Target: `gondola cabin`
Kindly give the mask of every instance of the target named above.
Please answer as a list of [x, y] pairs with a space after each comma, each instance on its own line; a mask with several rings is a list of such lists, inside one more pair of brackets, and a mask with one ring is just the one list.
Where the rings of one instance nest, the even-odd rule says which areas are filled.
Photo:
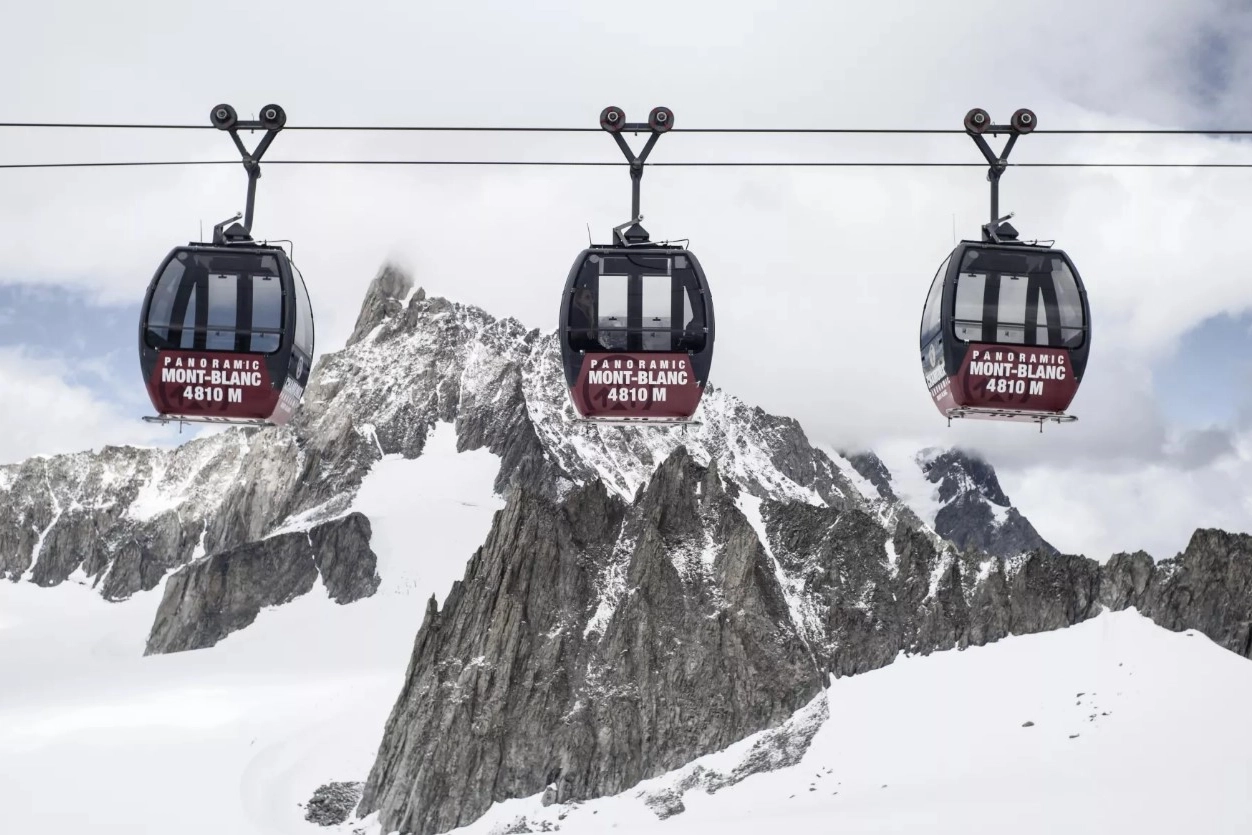
[[714, 339], [713, 305], [704, 273], [695, 255], [680, 246], [650, 245], [642, 246], [593, 246], [579, 254], [568, 276], [560, 313], [560, 334], [563, 363], [572, 402], [580, 418], [601, 422], [688, 423], [697, 409], [710, 372]]
[[927, 387], [938, 410], [945, 416], [1002, 420], [1065, 422], [1076, 418], [1065, 414], [1081, 383], [1090, 350], [1090, 313], [1085, 289], [1071, 259], [1059, 249], [1003, 239], [1016, 234], [1005, 225], [999, 243], [962, 241], [937, 270], [924, 307], [920, 332], [922, 366]]
[[162, 420], [248, 424], [284, 424], [291, 418], [302, 397], [313, 359], [314, 331], [311, 305], [303, 279], [282, 248], [248, 241], [237, 244], [216, 245], [194, 244], [175, 248], [161, 264], [148, 288], [141, 315], [139, 340], [141, 369], [152, 404]]

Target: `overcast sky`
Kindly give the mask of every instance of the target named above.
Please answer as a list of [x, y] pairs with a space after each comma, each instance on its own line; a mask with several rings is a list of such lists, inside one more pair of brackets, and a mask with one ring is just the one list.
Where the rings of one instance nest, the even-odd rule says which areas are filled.
[[[614, 103], [638, 121], [656, 104], [673, 108], [677, 127], [958, 127], [969, 107], [983, 106], [998, 122], [1027, 105], [1047, 128], [1252, 128], [1252, 10], [1226, 0], [1044, 0], [1040, 2], [653, 2], [607, 3], [369, 2], [51, 2], [6, 8], [0, 121], [204, 122], [212, 105], [228, 101], [246, 118], [271, 101], [285, 106], [291, 124], [596, 125], [601, 108]], [[813, 438], [843, 448], [963, 444], [995, 463], [1010, 497], [1059, 548], [1099, 558], [1137, 548], [1171, 557], [1200, 525], [1252, 532], [1252, 275], [1252, 170], [1018, 169], [1005, 174], [1001, 202], [1025, 237], [1054, 239], [1071, 254], [1088, 287], [1094, 318], [1093, 352], [1069, 425], [1045, 429], [980, 422], [946, 424], [928, 399], [917, 352], [918, 317], [933, 274], [958, 237], [976, 237], [987, 212], [986, 172], [976, 169], [649, 169], [643, 181], [643, 213], [654, 238], [688, 238], [710, 276], [719, 330], [712, 382], [769, 411], [799, 418]], [[0, 461], [100, 445], [177, 439], [136, 420], [148, 408], [133, 353], [138, 301], [164, 253], [243, 208], [243, 169], [224, 167], [0, 171]], [[590, 227], [598, 242], [629, 215], [629, 180], [623, 168], [315, 167], [263, 166], [254, 233], [292, 240], [316, 308], [319, 355], [343, 346], [366, 286], [384, 259], [407, 265], [427, 290], [552, 330], [563, 280]], [[287, 131], [278, 137], [268, 157], [618, 159], [605, 134], [377, 134]], [[972, 141], [959, 136], [672, 135], [663, 136], [651, 160], [980, 160]], [[229, 138], [215, 131], [0, 130], [0, 162], [233, 158]], [[1207, 137], [1082, 137], [1036, 134], [1018, 142], [1012, 161], [1252, 161], [1252, 144]]]

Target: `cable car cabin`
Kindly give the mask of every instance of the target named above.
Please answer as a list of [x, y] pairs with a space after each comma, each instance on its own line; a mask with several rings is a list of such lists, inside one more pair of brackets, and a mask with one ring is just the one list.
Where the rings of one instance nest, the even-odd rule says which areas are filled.
[[312, 363], [314, 340], [312, 310], [303, 278], [281, 248], [250, 242], [218, 246], [192, 244], [174, 249], [160, 266], [147, 291], [141, 317], [139, 341], [141, 367], [151, 401], [163, 420], [249, 424], [285, 424], [301, 401]]
[[962, 241], [937, 270], [923, 312], [920, 335], [922, 363], [926, 383], [939, 412], [948, 417], [1061, 422], [1077, 419], [1064, 413], [1078, 390], [1087, 362], [1090, 345], [1090, 313], [1085, 289], [1072, 262], [1062, 250], [1030, 244]]
[[678, 246], [651, 245], [645, 246], [594, 246], [581, 253], [569, 273], [561, 308], [561, 346], [564, 368], [573, 405], [581, 418], [601, 422], [687, 423], [696, 410], [710, 373], [714, 338], [713, 305], [703, 271], [695, 255]]

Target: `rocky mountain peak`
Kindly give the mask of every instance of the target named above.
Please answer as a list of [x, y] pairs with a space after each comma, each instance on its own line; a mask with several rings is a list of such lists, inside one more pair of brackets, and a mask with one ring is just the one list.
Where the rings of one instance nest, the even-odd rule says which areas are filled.
[[415, 290], [414, 280], [408, 272], [394, 263], [386, 262], [369, 285], [352, 333], [345, 344], [350, 347], [362, 340], [387, 317], [401, 312], [410, 294], [419, 301], [425, 298], [425, 292], [420, 287]]
[[382, 748], [364, 791], [361, 812], [382, 810], [388, 828], [427, 833], [444, 831], [473, 820], [493, 802], [549, 789], [558, 803], [621, 790], [788, 718], [821, 689], [822, 677], [807, 646], [794, 627], [776, 569], [714, 467], [704, 467], [681, 446], [665, 458], [629, 504], [593, 481], [557, 501], [518, 486], [440, 613], [432, 609], [418, 637], [408, 682], [388, 722]]
[[[455, 423], [460, 450], [487, 448], [503, 460], [495, 487], [503, 493], [518, 484], [558, 501], [575, 487], [596, 481], [628, 504], [677, 449], [701, 467], [713, 469], [731, 496], [743, 491], [761, 501], [798, 501], [818, 507], [858, 508], [890, 520], [930, 526], [892, 493], [891, 475], [872, 453], [854, 461], [813, 446], [795, 419], [770, 415], [710, 385], [693, 428], [600, 427], [577, 421], [567, 395], [554, 333], [527, 329], [514, 319], [496, 319], [478, 308], [424, 294], [404, 268], [389, 262], [378, 270], [365, 296], [353, 335], [344, 349], [318, 357], [301, 409], [289, 426], [227, 431], [171, 450], [118, 448], [29, 461], [0, 471], [0, 574], [56, 585], [78, 571], [112, 600], [161, 584], [169, 572], [195, 559], [338, 519], [349, 513], [357, 488], [376, 461], [385, 456], [418, 457], [435, 422]], [[858, 488], [862, 469], [877, 488]], [[961, 530], [969, 531], [988, 520], [970, 518]]]
[[871, 451], [856, 453], [841, 453], [849, 462], [859, 475], [868, 481], [883, 499], [894, 502], [899, 500], [890, 486], [892, 477], [890, 471], [879, 457]]
[[[935, 542], [927, 529], [857, 506], [758, 498], [680, 446], [665, 457], [630, 500], [588, 482], [557, 501], [523, 490], [515, 491], [441, 613], [432, 608], [419, 634], [406, 683], [388, 721], [357, 815], [378, 814], [383, 831], [435, 835], [472, 822], [496, 802], [542, 793], [546, 805], [617, 793], [759, 729], [777, 726], [821, 689], [828, 675], [855, 675], [892, 663], [899, 655], [984, 644], [1010, 635], [1064, 628], [1111, 608], [1135, 607], [1172, 629], [1198, 628], [1235, 652], [1252, 656], [1252, 537], [1201, 530], [1178, 559], [1157, 565], [1145, 555], [1121, 555], [1103, 567], [1092, 560], [1034, 549], [1006, 558]], [[661, 803], [655, 811], [663, 818], [682, 809]]]
[[813, 445], [795, 420], [770, 415], [710, 385], [692, 428], [601, 427], [577, 421], [566, 392], [554, 336], [451, 300], [427, 297], [403, 270], [388, 264], [374, 278], [347, 346], [319, 358], [296, 420], [286, 427], [226, 431], [170, 450], [121, 448], [36, 459], [0, 469], [0, 575], [51, 585], [70, 579], [96, 585], [109, 600], [165, 585], [146, 650], [153, 653], [203, 649], [320, 584], [334, 605], [352, 605], [381, 587], [369, 518], [355, 510], [356, 493], [381, 459], [419, 458], [436, 423], [455, 426], [458, 450], [488, 449], [501, 460], [494, 487], [505, 502], [475, 553], [439, 555], [467, 566], [440, 608], [432, 596], [357, 811], [378, 812], [385, 830], [432, 835], [472, 821], [494, 802], [541, 792], [557, 803], [617, 792], [784, 721], [815, 698], [829, 678], [880, 668], [904, 653], [924, 653], [1074, 624], [1105, 609], [1133, 606], [1171, 629], [1198, 628], [1233, 651], [1252, 655], [1252, 538], [1200, 530], [1179, 557], [1156, 564], [1146, 554], [1116, 555], [1108, 564], [1057, 553], [1011, 505], [990, 465], [966, 451], [933, 451], [899, 460], [866, 452], [847, 456]]
[[929, 449], [920, 454], [921, 467], [928, 480], [939, 485], [939, 500], [947, 504], [965, 494], [977, 494], [996, 506], [1007, 508], [1012, 504], [1003, 491], [992, 466], [976, 452], [958, 448], [944, 450]]

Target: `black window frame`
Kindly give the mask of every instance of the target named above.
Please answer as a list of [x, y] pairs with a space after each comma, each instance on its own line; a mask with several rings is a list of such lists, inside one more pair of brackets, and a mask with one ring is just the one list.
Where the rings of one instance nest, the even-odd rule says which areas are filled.
[[[1008, 347], [1039, 348], [1076, 351], [1085, 346], [1090, 325], [1080, 279], [1071, 262], [1058, 251], [1020, 253], [1025, 256], [1040, 258], [1049, 270], [1029, 269], [1022, 272], [971, 267], [958, 270], [953, 277], [949, 334], [961, 344], [975, 343], [1001, 345]], [[962, 278], [970, 275], [981, 275], [983, 282], [982, 319], [957, 318], [956, 311]], [[1027, 280], [1028, 285], [1020, 321], [1001, 321], [1000, 314], [1002, 280]], [[1050, 268], [1059, 262], [1068, 278], [1080, 324], [1064, 324], [1058, 299], [1056, 271]], [[1049, 294], [1057, 311], [1057, 325], [1048, 323], [1044, 312], [1038, 309], [1046, 305]], [[997, 335], [1000, 328], [1019, 329], [1022, 334], [1022, 341], [1005, 341]], [[1039, 330], [1049, 331], [1049, 338], [1046, 344], [1026, 342], [1026, 333], [1031, 330], [1037, 335]], [[959, 334], [960, 325], [979, 325], [981, 334], [976, 338], [966, 338]], [[1064, 337], [1075, 333], [1079, 336], [1075, 344], [1069, 344]], [[1026, 321], [1033, 307], [1035, 311], [1035, 322], [1032, 326]], [[1061, 337], [1056, 345], [1050, 335], [1054, 330]], [[970, 260], [968, 250], [962, 258], [962, 268]], [[988, 328], [994, 332], [994, 338], [986, 339]], [[988, 297], [994, 291], [994, 304], [990, 303]], [[1048, 276], [1050, 280], [1045, 283], [1041, 276]], [[1042, 313], [1045, 322], [1038, 322]]]
[[[181, 250], [169, 258], [158, 277], [144, 310], [144, 343], [149, 349], [238, 354], [270, 357], [283, 352], [286, 319], [290, 304], [283, 271], [283, 259], [272, 253], [238, 252], [229, 255], [274, 260], [273, 269], [233, 269], [214, 266], [211, 258], [224, 253]], [[240, 316], [252, 317], [253, 283], [256, 278], [268, 278], [278, 280], [280, 289], [279, 327], [240, 327]], [[235, 325], [208, 325], [209, 278], [215, 275], [236, 275]], [[171, 270], [176, 264], [183, 269], [175, 280], [166, 322], [153, 324], [153, 311]], [[250, 346], [253, 335], [274, 334], [278, 336], [276, 347], [270, 351], [251, 350]], [[236, 337], [232, 347], [206, 347], [208, 333], [230, 333]], [[183, 347], [186, 333], [193, 334], [192, 347]], [[181, 322], [175, 323], [175, 313], [182, 307]], [[188, 313], [194, 310], [194, 324], [188, 325]], [[179, 337], [176, 342], [172, 337], [175, 332]]]
[[[640, 252], [638, 258], [665, 262], [665, 271], [659, 271], [658, 265], [635, 261], [635, 253], [595, 253], [596, 260], [587, 259], [566, 300], [564, 337], [567, 348], [587, 353], [639, 353], [648, 354], [699, 353], [707, 347], [709, 330], [707, 307], [696, 270], [682, 253]], [[670, 323], [668, 327], [652, 327], [643, 324], [644, 278], [668, 277], [670, 282]], [[626, 325], [605, 327], [600, 324], [600, 279], [609, 276], [626, 278], [627, 312]], [[577, 294], [585, 289], [591, 292], [593, 314], [591, 328], [575, 328], [571, 324]], [[644, 348], [644, 335], [670, 334], [669, 346], [662, 348]], [[598, 340], [602, 334], [625, 334], [625, 347], [606, 346]], [[690, 306], [693, 329], [686, 328], [686, 311]], [[674, 326], [674, 311], [684, 320], [679, 326]], [[620, 261], [630, 262], [630, 270], [621, 270]]]

